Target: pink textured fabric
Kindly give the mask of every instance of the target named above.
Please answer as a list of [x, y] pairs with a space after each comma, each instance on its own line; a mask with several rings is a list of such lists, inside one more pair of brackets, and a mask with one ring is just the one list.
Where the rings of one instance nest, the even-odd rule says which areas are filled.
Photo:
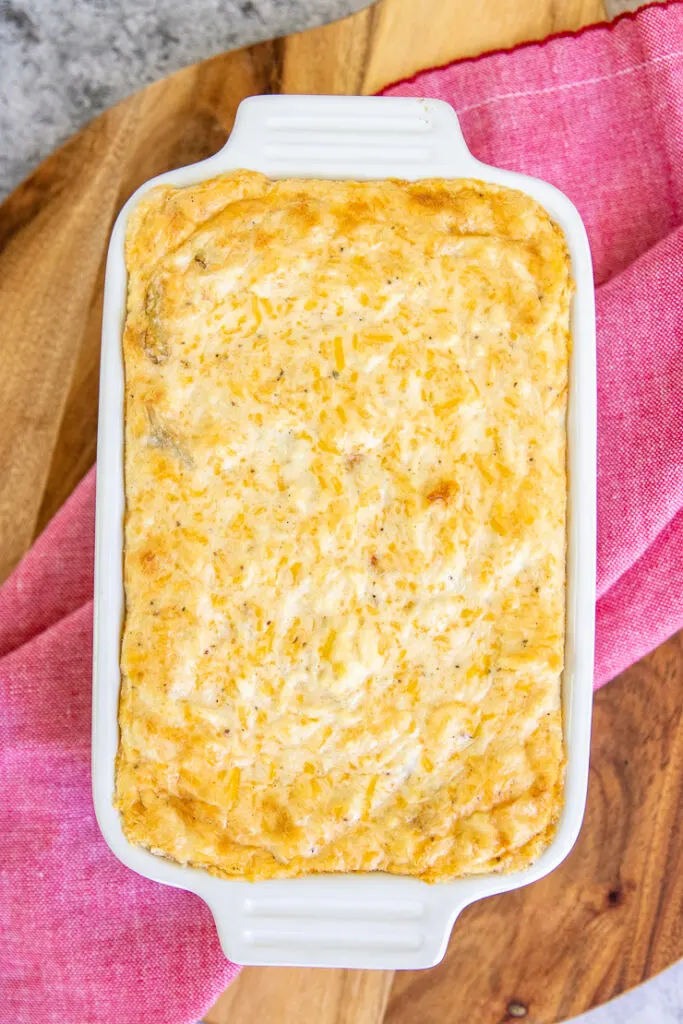
[[[481, 159], [549, 179], [570, 195], [585, 217], [593, 248], [598, 286], [599, 355], [599, 587], [596, 685], [601, 684], [683, 625], [683, 302], [683, 5], [649, 8], [612, 26], [428, 72], [387, 92], [445, 98], [458, 110], [470, 146]], [[196, 1020], [237, 971], [221, 955], [210, 914], [198, 898], [136, 877], [115, 860], [99, 835], [92, 810], [89, 771], [91, 624], [94, 476], [91, 471], [0, 592], [0, 948], [0, 1020], [20, 1024], [180, 1024]]]
[[239, 970], [222, 956], [209, 909], [195, 896], [145, 880], [123, 867], [109, 851], [98, 830], [91, 802], [90, 743], [92, 632], [92, 582], [95, 470], [90, 472], [0, 592], [0, 936], [0, 1021], [12, 1024], [178, 1024], [197, 1020]]

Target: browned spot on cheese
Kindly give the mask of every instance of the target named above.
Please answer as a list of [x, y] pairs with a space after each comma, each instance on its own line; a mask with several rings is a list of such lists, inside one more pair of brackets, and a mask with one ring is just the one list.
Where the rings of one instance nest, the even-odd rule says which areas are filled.
[[289, 208], [287, 212], [289, 221], [292, 227], [302, 232], [306, 232], [318, 225], [321, 219], [319, 204], [313, 202], [309, 199], [305, 197], [299, 197]]
[[448, 506], [456, 496], [458, 489], [457, 484], [451, 480], [441, 480], [427, 492], [426, 497], [427, 501], [431, 504], [440, 502]]
[[416, 204], [424, 208], [437, 212], [452, 210], [457, 207], [458, 199], [448, 192], [434, 189], [422, 189], [417, 187], [409, 190], [410, 199]]
[[336, 217], [338, 232], [343, 235], [351, 235], [362, 225], [371, 220], [373, 211], [371, 204], [364, 200], [355, 199], [343, 205], [336, 207], [334, 211]]
[[255, 229], [252, 235], [252, 240], [254, 251], [259, 252], [269, 249], [272, 245], [275, 239], [275, 235], [271, 232], [267, 231], [261, 227]]
[[155, 571], [158, 554], [154, 549], [146, 549], [139, 555], [139, 563], [143, 572], [147, 574], [151, 574]]

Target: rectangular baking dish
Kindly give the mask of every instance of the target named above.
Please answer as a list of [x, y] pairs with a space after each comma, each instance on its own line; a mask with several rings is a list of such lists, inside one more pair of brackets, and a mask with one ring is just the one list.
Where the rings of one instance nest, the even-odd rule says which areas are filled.
[[[107, 261], [103, 324], [98, 441], [94, 632], [93, 787], [97, 820], [109, 847], [125, 865], [148, 878], [194, 892], [210, 905], [226, 957], [241, 964], [397, 969], [427, 968], [442, 960], [454, 922], [462, 909], [476, 900], [523, 886], [546, 875], [566, 857], [576, 840], [582, 820], [587, 786], [592, 702], [595, 588], [596, 424], [595, 310], [591, 258], [586, 233], [577, 210], [563, 194], [547, 183], [480, 163], [467, 149], [454, 111], [442, 101], [393, 98], [269, 96], [246, 99], [240, 106], [231, 136], [221, 151], [207, 160], [162, 175], [142, 185], [123, 208], [113, 229]], [[569, 480], [567, 620], [563, 699], [567, 770], [564, 812], [554, 841], [532, 867], [513, 874], [480, 876], [437, 885], [385, 874], [331, 875], [276, 881], [225, 880], [171, 862], [128, 844], [113, 802], [118, 731], [119, 657], [124, 607], [122, 568], [124, 499], [122, 334], [126, 309], [125, 229], [129, 214], [142, 195], [157, 183], [182, 187], [240, 167], [262, 172], [273, 178], [375, 179], [473, 178], [522, 190], [541, 203], [565, 232], [576, 286], [571, 312], [572, 343], [568, 419], [568, 460]]]

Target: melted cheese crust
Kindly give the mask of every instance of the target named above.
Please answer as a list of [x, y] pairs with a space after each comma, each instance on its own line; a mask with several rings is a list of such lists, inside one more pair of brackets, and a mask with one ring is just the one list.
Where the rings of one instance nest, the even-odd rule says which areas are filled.
[[528, 865], [550, 843], [561, 808], [564, 764], [560, 691], [564, 637], [566, 473], [565, 454], [570, 266], [563, 236], [542, 208], [523, 193], [475, 181], [368, 182], [270, 181], [257, 173], [239, 172], [183, 189], [159, 187], [146, 194], [130, 218], [127, 236], [129, 297], [125, 336], [125, 618], [116, 799], [128, 839], [164, 856], [223, 875], [262, 879], [318, 872], [389, 871], [435, 881]]

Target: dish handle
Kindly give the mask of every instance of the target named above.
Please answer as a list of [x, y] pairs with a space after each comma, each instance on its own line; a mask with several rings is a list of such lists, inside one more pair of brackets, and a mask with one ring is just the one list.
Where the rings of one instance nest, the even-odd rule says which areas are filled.
[[231, 134], [218, 159], [224, 169], [247, 167], [274, 177], [298, 176], [307, 177], [372, 179], [390, 177], [422, 178], [474, 174], [479, 164], [468, 150], [455, 111], [444, 101], [412, 98], [333, 96], [258, 96], [244, 99], [239, 107]]
[[205, 895], [214, 916], [222, 948], [229, 959], [239, 964], [269, 966], [300, 966], [367, 969], [418, 969], [434, 966], [443, 958], [453, 925], [459, 913], [474, 897], [464, 891], [462, 899], [454, 903], [453, 892], [413, 880], [386, 876], [321, 876], [282, 882], [260, 882], [257, 887], [241, 882], [224, 888], [221, 896]]

